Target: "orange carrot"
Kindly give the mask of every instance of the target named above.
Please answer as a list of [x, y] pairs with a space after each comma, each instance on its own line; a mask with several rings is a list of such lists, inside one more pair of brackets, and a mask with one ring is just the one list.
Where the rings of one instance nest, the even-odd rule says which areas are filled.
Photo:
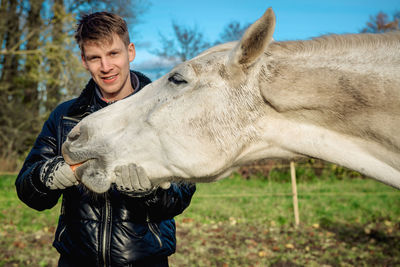
[[77, 163], [79, 164], [71, 165], [70, 164], [70, 168], [73, 169], [71, 170], [75, 172], [76, 168], [77, 168], [81, 165], [83, 164], [81, 163]]

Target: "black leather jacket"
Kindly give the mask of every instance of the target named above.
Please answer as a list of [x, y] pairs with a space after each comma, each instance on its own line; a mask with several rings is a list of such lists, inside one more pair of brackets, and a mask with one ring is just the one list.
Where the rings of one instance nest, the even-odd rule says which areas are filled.
[[[94, 266], [129, 266], [132, 262], [148, 258], [168, 256], [175, 252], [176, 243], [175, 234], [175, 224], [173, 217], [181, 213], [188, 206], [195, 191], [195, 186], [190, 184], [172, 184], [168, 190], [158, 189], [146, 197], [131, 197], [121, 193], [114, 188], [110, 189], [106, 194], [98, 195], [90, 192], [81, 185], [71, 187], [64, 190], [48, 190], [39, 179], [40, 168], [46, 160], [61, 155], [61, 146], [70, 130], [84, 117], [98, 110], [107, 105], [96, 93], [94, 80], [91, 80], [78, 98], [62, 103], [53, 111], [43, 127], [18, 176], [15, 184], [19, 198], [30, 207], [39, 211], [54, 207], [62, 194], [62, 207], [53, 245], [64, 258], [68, 258], [72, 261], [79, 260], [79, 265]], [[148, 78], [137, 72], [131, 72], [132, 85], [136, 92], [150, 82]]]

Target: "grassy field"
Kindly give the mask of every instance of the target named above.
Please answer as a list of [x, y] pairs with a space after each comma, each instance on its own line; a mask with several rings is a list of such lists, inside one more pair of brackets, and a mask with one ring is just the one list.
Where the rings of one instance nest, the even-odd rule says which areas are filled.
[[[299, 227], [294, 226], [290, 179], [254, 179], [246, 180], [236, 176], [211, 184], [198, 184], [196, 193], [189, 208], [177, 218], [178, 252], [169, 258], [171, 266], [366, 266], [400, 266], [400, 191], [394, 189], [369, 179], [341, 179], [327, 178], [322, 180], [298, 178], [299, 209], [301, 223]], [[14, 185], [15, 175], [2, 175], [0, 179], [0, 266], [56, 266], [58, 255], [51, 245], [59, 211], [59, 206], [49, 211], [37, 212], [26, 207], [16, 196]]]

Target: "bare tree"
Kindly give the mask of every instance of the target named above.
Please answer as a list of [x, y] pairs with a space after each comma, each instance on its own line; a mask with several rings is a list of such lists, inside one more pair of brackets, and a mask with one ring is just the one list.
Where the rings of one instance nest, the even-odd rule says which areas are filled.
[[160, 41], [162, 45], [162, 49], [155, 50], [154, 53], [159, 56], [167, 59], [180, 61], [181, 62], [185, 61], [193, 57], [201, 52], [206, 49], [210, 47], [210, 45], [204, 38], [203, 34], [198, 30], [196, 26], [192, 28], [183, 26], [176, 23], [172, 21], [173, 37], [168, 39], [164, 34], [159, 33]]
[[383, 12], [379, 12], [378, 14], [374, 16], [370, 16], [370, 20], [366, 23], [366, 27], [364, 27], [361, 31], [361, 32], [366, 33], [378, 33], [396, 30], [399, 30], [399, 26], [400, 12], [395, 13], [392, 20], [390, 20], [388, 15], [387, 14]]
[[156, 49], [153, 53], [163, 58], [171, 60], [174, 62], [183, 62], [195, 56], [204, 50], [214, 45], [232, 41], [239, 40], [250, 25], [250, 24], [241, 25], [238, 21], [232, 21], [224, 28], [220, 35], [219, 39], [212, 44], [205, 40], [204, 35], [200, 32], [196, 26], [192, 27], [186, 27], [173, 22], [172, 23], [173, 36], [169, 38], [163, 34], [159, 33], [162, 49]]
[[0, 143], [0, 169], [4, 168], [4, 162], [15, 162], [9, 166], [16, 166], [17, 158], [23, 156], [32, 145], [44, 120], [55, 106], [67, 96], [78, 94], [83, 87], [89, 77], [81, 65], [80, 60], [79, 50], [74, 40], [74, 33], [77, 17], [83, 13], [106, 10], [118, 13], [130, 22], [137, 23], [141, 15], [149, 5], [149, 1], [145, 0], [40, 0], [0, 0]]
[[125, 18], [130, 25], [134, 27], [138, 23], [140, 23], [140, 19], [143, 14], [148, 10], [152, 3], [148, 0], [73, 0], [66, 4], [66, 9], [68, 13], [72, 13], [79, 16], [80, 14], [90, 12], [90, 13], [94, 12], [107, 10], [107, 11], [115, 13]]
[[221, 34], [220, 35], [219, 40], [215, 43], [222, 43], [240, 40], [244, 33], [251, 24], [249, 23], [242, 25], [238, 22], [237, 21], [233, 21], [231, 22], [225, 26]]

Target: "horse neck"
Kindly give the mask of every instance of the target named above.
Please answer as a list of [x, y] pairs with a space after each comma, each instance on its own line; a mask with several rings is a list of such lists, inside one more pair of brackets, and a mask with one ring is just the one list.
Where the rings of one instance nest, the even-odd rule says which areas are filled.
[[[354, 169], [365, 168], [357, 165], [356, 159], [363, 158], [373, 166], [382, 171], [386, 168], [398, 168], [400, 161], [398, 154], [400, 150], [400, 137], [395, 134], [400, 125], [400, 69], [400, 34], [384, 34], [380, 35], [362, 35], [330, 36], [308, 41], [273, 43], [265, 54], [265, 57], [260, 65], [258, 83], [265, 101], [265, 128], [265, 137], [266, 143], [270, 140], [294, 152], [328, 160]], [[389, 176], [393, 177], [399, 175], [397, 171], [391, 170]], [[366, 173], [377, 176], [372, 168]], [[274, 133], [269, 130], [275, 128], [280, 130]]]
[[[393, 117], [393, 121], [400, 125], [400, 119], [395, 118], [400, 114], [400, 68], [400, 33], [394, 34], [329, 36], [307, 41], [273, 43], [263, 59], [258, 79], [265, 100], [280, 113], [295, 118], [307, 119], [326, 127], [346, 133], [357, 134], [364, 128], [382, 128], [380, 117], [385, 116]], [[377, 115], [376, 120], [369, 120], [370, 126], [364, 124], [365, 117], [364, 113]], [[400, 148], [400, 139], [398, 144]]]
[[[377, 73], [384, 75], [388, 73], [393, 73], [400, 63], [400, 54], [397, 52], [400, 51], [400, 32], [392, 32], [384, 34], [361, 34], [331, 35], [325, 36], [305, 41], [300, 41], [278, 42], [271, 44], [270, 51], [276, 56], [282, 59], [285, 59], [295, 65], [312, 68], [333, 68], [348, 71], [356, 72], [360, 74]], [[398, 69], [396, 74], [400, 75]]]

